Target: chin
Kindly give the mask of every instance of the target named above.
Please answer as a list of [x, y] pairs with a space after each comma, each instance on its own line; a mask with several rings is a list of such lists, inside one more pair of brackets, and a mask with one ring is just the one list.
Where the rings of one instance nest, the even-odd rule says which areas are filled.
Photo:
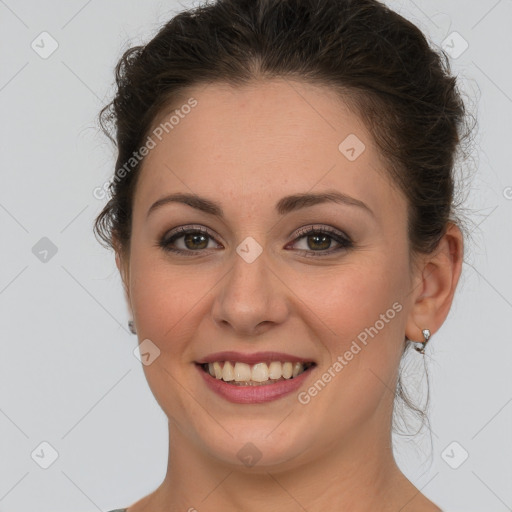
[[237, 470], [246, 470], [254, 473], [285, 469], [288, 463], [293, 462], [294, 468], [297, 464], [297, 457], [304, 457], [304, 453], [312, 448], [313, 442], [311, 428], [304, 425], [308, 433], [299, 430], [291, 431], [289, 421], [282, 422], [283, 418], [278, 418], [257, 422], [253, 420], [239, 421], [235, 425], [225, 421], [223, 425], [226, 431], [219, 427], [213, 430], [209, 428], [206, 432], [197, 432], [203, 450], [207, 452], [214, 458], [221, 461], [230, 466], [236, 466]]

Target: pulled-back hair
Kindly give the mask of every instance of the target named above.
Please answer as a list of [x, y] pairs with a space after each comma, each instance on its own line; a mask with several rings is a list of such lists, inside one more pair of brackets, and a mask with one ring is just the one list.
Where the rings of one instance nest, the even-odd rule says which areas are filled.
[[[445, 52], [433, 48], [415, 25], [376, 0], [217, 0], [179, 13], [166, 23], [146, 45], [132, 47], [125, 52], [116, 67], [117, 92], [114, 99], [100, 112], [100, 123], [104, 131], [116, 142], [118, 151], [116, 169], [120, 169], [143, 144], [157, 116], [167, 109], [178, 106], [177, 100], [192, 86], [220, 82], [240, 86], [264, 79], [286, 78], [323, 86], [339, 92], [340, 98], [361, 117], [386, 161], [388, 174], [407, 199], [409, 248], [412, 255], [433, 252], [451, 222], [461, 224], [455, 216], [454, 192], [454, 165], [460, 144], [470, 133], [466, 128], [466, 112]], [[110, 182], [110, 199], [95, 221], [95, 233], [104, 244], [122, 251], [129, 250], [133, 200], [140, 163], [121, 179]], [[425, 420], [425, 414], [408, 397], [399, 378], [395, 395]], [[411, 345], [405, 340], [404, 351]]]

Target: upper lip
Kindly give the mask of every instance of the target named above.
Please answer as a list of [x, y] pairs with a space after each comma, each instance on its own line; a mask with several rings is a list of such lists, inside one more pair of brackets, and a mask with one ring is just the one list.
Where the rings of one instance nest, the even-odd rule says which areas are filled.
[[312, 358], [301, 357], [279, 352], [272, 352], [268, 351], [264, 352], [248, 353], [243, 353], [235, 351], [224, 351], [211, 354], [195, 362], [198, 364], [202, 364], [225, 361], [232, 361], [245, 363], [251, 365], [261, 362], [269, 361], [294, 362], [314, 362]]

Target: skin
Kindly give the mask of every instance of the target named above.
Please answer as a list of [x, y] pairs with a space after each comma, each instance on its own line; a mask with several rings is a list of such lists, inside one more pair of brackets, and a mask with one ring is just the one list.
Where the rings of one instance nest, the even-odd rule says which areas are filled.
[[[199, 103], [145, 158], [135, 193], [130, 249], [117, 248], [116, 258], [140, 341], [150, 339], [161, 351], [152, 364], [143, 367], [150, 388], [169, 420], [169, 459], [166, 478], [154, 492], [130, 506], [127, 512], [202, 511], [385, 511], [440, 511], [400, 471], [391, 452], [391, 424], [394, 390], [405, 336], [421, 342], [423, 327], [435, 334], [448, 314], [461, 270], [463, 247], [461, 231], [451, 223], [436, 252], [411, 259], [407, 231], [406, 198], [389, 179], [384, 162], [360, 118], [329, 88], [274, 78], [235, 88], [220, 83], [189, 89], [182, 102], [193, 96]], [[231, 404], [206, 387], [193, 361], [222, 349], [246, 352], [277, 350], [318, 362], [301, 391], [311, 386], [368, 326], [372, 326], [397, 302], [403, 307], [306, 406], [297, 400], [297, 392], [266, 404]], [[373, 214], [360, 207], [329, 202], [278, 215], [274, 205], [285, 195], [336, 190], [364, 202]], [[223, 220], [180, 203], [167, 204], [147, 215], [150, 206], [165, 195], [176, 192], [191, 193], [219, 202], [224, 212]], [[157, 243], [173, 228], [192, 224], [207, 227], [213, 237], [186, 244], [182, 236], [174, 245], [190, 252], [184, 256], [164, 251]], [[296, 237], [296, 229], [313, 224], [335, 228], [350, 237], [355, 246], [322, 256], [340, 246], [332, 237], [327, 248], [307, 236]], [[355, 134], [367, 147], [355, 161], [349, 161], [337, 147], [350, 134]], [[236, 247], [248, 236], [257, 241], [264, 251], [250, 264], [237, 254]], [[244, 466], [236, 453], [250, 441], [262, 455], [253, 467]]]

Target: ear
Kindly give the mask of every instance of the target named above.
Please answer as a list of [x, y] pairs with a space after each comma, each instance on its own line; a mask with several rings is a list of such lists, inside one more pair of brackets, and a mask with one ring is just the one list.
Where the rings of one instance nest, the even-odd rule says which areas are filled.
[[415, 282], [414, 299], [406, 324], [406, 335], [410, 340], [421, 342], [423, 338], [422, 329], [429, 329], [432, 334], [438, 330], [444, 322], [450, 310], [453, 299], [462, 268], [463, 256], [463, 236], [460, 229], [453, 223], [449, 223], [445, 234], [432, 254], [424, 257], [419, 268], [420, 276]]

